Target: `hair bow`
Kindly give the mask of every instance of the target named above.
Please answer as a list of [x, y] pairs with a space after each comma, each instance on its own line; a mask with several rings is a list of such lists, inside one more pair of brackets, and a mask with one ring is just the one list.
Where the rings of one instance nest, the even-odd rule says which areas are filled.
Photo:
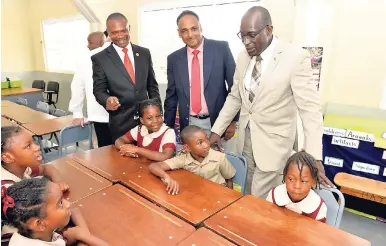
[[8, 208], [13, 208], [14, 206], [14, 199], [7, 194], [7, 188], [4, 186], [2, 186], [1, 189], [1, 195], [3, 206], [2, 210], [5, 217], [7, 218], [6, 212]]

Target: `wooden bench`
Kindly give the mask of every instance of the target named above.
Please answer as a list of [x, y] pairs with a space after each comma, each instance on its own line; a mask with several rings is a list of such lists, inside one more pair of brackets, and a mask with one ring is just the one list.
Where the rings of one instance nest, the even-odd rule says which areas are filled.
[[335, 183], [341, 187], [340, 191], [345, 194], [376, 202], [386, 204], [386, 183], [379, 181], [357, 176], [345, 173], [337, 173], [334, 179]]

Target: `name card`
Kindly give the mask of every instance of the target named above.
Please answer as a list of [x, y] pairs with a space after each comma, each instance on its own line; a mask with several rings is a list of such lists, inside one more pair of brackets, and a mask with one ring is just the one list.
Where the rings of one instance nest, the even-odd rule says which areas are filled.
[[325, 159], [324, 164], [327, 165], [338, 167], [343, 167], [343, 164], [344, 160], [342, 159], [340, 159], [332, 157], [327, 157], [326, 155]]
[[352, 170], [368, 173], [378, 175], [379, 173], [380, 167], [377, 165], [370, 164], [366, 163], [358, 162], [353, 162]]
[[386, 168], [384, 168], [383, 176], [386, 176]]
[[346, 135], [345, 137], [362, 141], [370, 142], [374, 142], [374, 135], [369, 133], [362, 132], [350, 130], [348, 130], [346, 131]]
[[345, 137], [346, 133], [346, 131], [347, 130], [343, 129], [328, 127], [324, 127], [323, 129], [323, 133], [326, 135], [330, 135], [334, 136]]
[[343, 138], [335, 136], [332, 139], [332, 144], [346, 147], [358, 149], [359, 147], [359, 140], [355, 140], [351, 139]]
[[386, 160], [386, 150], [382, 152], [384, 153], [383, 154], [382, 159]]

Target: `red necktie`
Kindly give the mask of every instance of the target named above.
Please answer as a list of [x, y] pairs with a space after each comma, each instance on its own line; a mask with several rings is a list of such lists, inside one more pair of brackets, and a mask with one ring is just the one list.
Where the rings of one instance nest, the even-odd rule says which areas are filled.
[[128, 49], [127, 48], [123, 48], [122, 51], [123, 51], [125, 55], [124, 56], [124, 65], [128, 73], [134, 84], [135, 84], [136, 80], [135, 82], [135, 75], [132, 63], [131, 62], [127, 53], [128, 51]]
[[192, 60], [191, 73], [191, 104], [192, 112], [198, 115], [202, 108], [201, 101], [201, 82], [200, 69], [200, 65], [198, 57], [199, 50], [195, 50], [192, 52], [194, 56]]

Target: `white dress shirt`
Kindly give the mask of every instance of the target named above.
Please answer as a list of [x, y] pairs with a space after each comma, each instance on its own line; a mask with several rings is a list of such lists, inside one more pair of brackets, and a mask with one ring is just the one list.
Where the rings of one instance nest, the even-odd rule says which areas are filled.
[[[277, 37], [275, 36], [274, 35], [271, 43], [260, 55], [262, 59], [261, 62], [261, 66], [260, 75], [261, 73], [260, 80], [263, 75], [273, 54], [277, 41]], [[255, 89], [256, 85], [252, 85], [252, 75], [253, 69], [256, 64], [256, 56], [252, 57], [248, 67], [245, 74], [244, 81], [245, 88], [247, 91]]]
[[[131, 43], [130, 41], [129, 43], [126, 47], [128, 50], [128, 55], [133, 67], [134, 73], [135, 75], [135, 67], [134, 56]], [[117, 52], [122, 61], [123, 64], [124, 62], [124, 57], [125, 53], [121, 50], [124, 49], [114, 44], [113, 45], [113, 46]]]
[[83, 106], [84, 98], [86, 95], [87, 105], [87, 113], [89, 121], [104, 123], [109, 123], [109, 115], [105, 108], [98, 103], [93, 93], [93, 81], [92, 74], [93, 76], [91, 56], [101, 51], [110, 45], [112, 43], [106, 43], [101, 47], [97, 48], [89, 52], [86, 57], [80, 61], [76, 71], [73, 78], [71, 85], [71, 99], [69, 105], [69, 111], [73, 113], [73, 118], [83, 118]]

